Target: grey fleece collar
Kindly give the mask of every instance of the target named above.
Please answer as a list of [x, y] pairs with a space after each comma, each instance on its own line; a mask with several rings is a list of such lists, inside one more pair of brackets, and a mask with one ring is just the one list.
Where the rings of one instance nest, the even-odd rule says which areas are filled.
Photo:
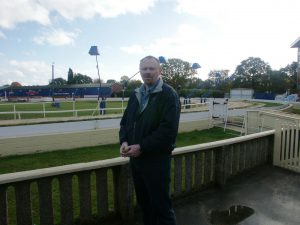
[[[160, 77], [159, 79], [159, 82], [155, 88], [151, 93], [151, 94], [154, 93], [160, 92], [162, 91], [163, 81]], [[139, 103], [140, 105], [141, 103], [141, 90], [142, 86], [144, 89], [144, 83], [143, 85], [135, 89], [135, 94], [137, 99]]]

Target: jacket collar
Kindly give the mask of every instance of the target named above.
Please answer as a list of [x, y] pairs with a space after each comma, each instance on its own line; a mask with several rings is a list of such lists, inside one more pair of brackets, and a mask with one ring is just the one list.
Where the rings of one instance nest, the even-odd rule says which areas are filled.
[[[142, 89], [146, 88], [145, 87], [143, 83], [141, 86], [135, 89], [135, 94], [139, 103], [140, 105], [141, 103], [141, 95]], [[151, 93], [151, 94], [153, 93], [157, 93], [162, 91], [163, 81], [160, 77], [158, 83], [156, 86]]]
[[[155, 87], [151, 92], [151, 93], [155, 93], [160, 92], [162, 91], [163, 81], [161, 78], [159, 78], [158, 83]], [[135, 89], [135, 93], [141, 93], [142, 90], [145, 89], [145, 85], [143, 83], [141, 86]]]

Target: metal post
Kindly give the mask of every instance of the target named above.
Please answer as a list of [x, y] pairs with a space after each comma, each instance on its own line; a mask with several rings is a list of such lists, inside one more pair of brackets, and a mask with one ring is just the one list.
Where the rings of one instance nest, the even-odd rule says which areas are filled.
[[75, 109], [76, 111], [75, 106], [75, 101], [73, 101], [73, 114], [74, 118], [76, 116]]
[[96, 56], [97, 69], [99, 81], [99, 85], [98, 98], [98, 102], [100, 98], [101, 85], [101, 82], [99, 70], [98, 62], [97, 55]]
[[45, 108], [45, 103], [43, 103], [43, 107], [44, 119], [46, 117]]
[[122, 99], [122, 113], [124, 113], [124, 97], [125, 87], [123, 87], [122, 94], [123, 92]]
[[14, 120], [16, 120], [16, 105], [14, 103]]
[[297, 83], [298, 97], [300, 96], [300, 48], [298, 48], [298, 52], [297, 63]]
[[54, 102], [54, 61], [52, 64], [52, 102]]

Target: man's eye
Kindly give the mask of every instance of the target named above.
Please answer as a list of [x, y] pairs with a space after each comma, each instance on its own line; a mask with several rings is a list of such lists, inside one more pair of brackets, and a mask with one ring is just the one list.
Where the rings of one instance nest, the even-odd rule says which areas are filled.
[[156, 69], [152, 67], [144, 67], [146, 68], [142, 68], [142, 70], [148, 70], [152, 71]]

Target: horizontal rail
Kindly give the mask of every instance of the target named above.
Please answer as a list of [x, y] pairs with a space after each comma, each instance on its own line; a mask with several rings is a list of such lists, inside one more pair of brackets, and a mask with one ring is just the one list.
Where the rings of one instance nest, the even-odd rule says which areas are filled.
[[118, 158], [114, 158], [110, 159], [84, 163], [79, 163], [61, 166], [46, 168], [20, 172], [15, 173], [11, 173], [0, 175], [0, 185], [3, 184], [25, 181], [49, 177], [65, 174], [68, 174], [78, 172], [93, 170], [103, 168], [113, 167], [114, 166], [127, 164], [130, 160], [128, 158], [116, 157]]
[[[46, 111], [10, 111], [0, 112], [0, 115], [5, 114], [40, 114], [47, 113], [45, 114], [58, 113], [66, 113], [83, 112], [87, 112], [92, 111], [99, 110], [101, 109], [97, 107], [95, 110], [95, 108], [91, 109], [85, 109], [67, 110], [61, 110], [53, 111], [55, 110], [48, 111], [50, 110]], [[119, 107], [115, 108], [102, 108], [107, 111], [118, 110], [123, 110], [126, 108]], [[187, 106], [194, 106], [203, 105], [203, 103], [196, 103], [194, 104], [186, 104], [181, 106], [181, 108], [185, 108]]]
[[179, 154], [204, 150], [220, 147], [243, 142], [248, 141], [259, 138], [275, 134], [275, 130], [268, 130], [270, 131], [266, 131], [258, 133], [248, 135], [239, 137], [232, 138], [224, 140], [201, 144], [177, 148], [173, 151], [173, 155], [177, 155]]

